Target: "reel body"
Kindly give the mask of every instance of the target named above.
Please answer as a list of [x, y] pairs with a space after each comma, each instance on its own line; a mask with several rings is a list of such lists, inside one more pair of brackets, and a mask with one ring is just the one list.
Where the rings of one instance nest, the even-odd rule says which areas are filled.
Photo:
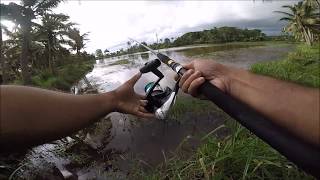
[[160, 119], [165, 119], [171, 107], [175, 102], [176, 96], [178, 92], [179, 87], [178, 86], [178, 81], [176, 84], [174, 88], [172, 89], [168, 87], [164, 89], [161, 87], [159, 83], [164, 76], [161, 72], [157, 69], [161, 64], [160, 60], [156, 59], [154, 60], [149, 62], [145, 64], [145, 66], [140, 69], [141, 74], [142, 73], [146, 73], [151, 72], [157, 76], [158, 80], [157, 81], [148, 83], [145, 87], [146, 99], [148, 102], [145, 108], [148, 112], [154, 113], [157, 118]]

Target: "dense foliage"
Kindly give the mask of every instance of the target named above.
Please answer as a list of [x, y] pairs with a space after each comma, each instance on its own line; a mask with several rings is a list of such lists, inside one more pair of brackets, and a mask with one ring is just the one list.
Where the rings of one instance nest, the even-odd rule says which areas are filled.
[[250, 30], [246, 29], [241, 29], [234, 27], [222, 27], [218, 28], [215, 28], [198, 32], [190, 32], [185, 34], [180, 37], [177, 38], [174, 42], [174, 44], [178, 46], [183, 45], [188, 45], [198, 43], [196, 44], [203, 43], [221, 43], [238, 41], [256, 41], [265, 40], [266, 35], [259, 30], [257, 29]]
[[[24, 84], [28, 84], [41, 85], [40, 80], [45, 84], [51, 79], [38, 77], [58, 77], [67, 78], [68, 73], [65, 73], [66, 76], [62, 76], [59, 70], [72, 65], [77, 66], [82, 64], [86, 67], [89, 62], [95, 58], [85, 52], [81, 52], [85, 45], [87, 33], [81, 34], [79, 30], [75, 26], [76, 24], [69, 21], [69, 16], [62, 14], [53, 13], [52, 9], [56, 7], [63, 0], [22, 0], [20, 4], [12, 2], [8, 4], [0, 4], [1, 8], [1, 19], [5, 19], [14, 22], [15, 26], [13, 30], [10, 30], [1, 24], [1, 73], [4, 83], [18, 82]], [[2, 38], [2, 31], [9, 38], [3, 41]], [[81, 71], [77, 76], [79, 78], [84, 75], [85, 71]], [[87, 71], [89, 70], [86, 68], [79, 68]], [[40, 75], [45, 73], [45, 76]]]

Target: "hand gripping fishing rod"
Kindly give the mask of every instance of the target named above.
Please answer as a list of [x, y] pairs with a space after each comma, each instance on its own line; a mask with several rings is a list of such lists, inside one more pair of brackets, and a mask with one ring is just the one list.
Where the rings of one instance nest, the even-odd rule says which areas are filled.
[[[208, 81], [205, 81], [199, 88], [199, 92], [203, 94], [206, 98], [214, 103], [225, 112], [261, 139], [267, 143], [299, 167], [305, 171], [318, 178], [320, 178], [320, 150], [319, 146], [311, 144], [294, 135], [287, 130], [275, 124], [270, 120], [247, 105], [229, 95], [226, 94]], [[178, 74], [181, 76], [187, 71], [181, 65], [160, 52], [157, 52], [145, 45], [131, 38], [130, 39], [136, 42], [157, 56], [161, 62], [167, 65]]]

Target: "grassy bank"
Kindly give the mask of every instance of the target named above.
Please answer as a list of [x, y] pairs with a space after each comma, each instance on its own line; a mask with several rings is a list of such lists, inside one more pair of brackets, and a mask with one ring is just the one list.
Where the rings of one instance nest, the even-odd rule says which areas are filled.
[[253, 135], [238, 124], [229, 122], [228, 126], [231, 130], [231, 135], [223, 139], [218, 139], [213, 136], [205, 136], [203, 145], [198, 148], [191, 157], [187, 157], [182, 153], [178, 151], [174, 156], [158, 167], [150, 172], [140, 172], [135, 175], [137, 179], [219, 179], [314, 179], [298, 169], [293, 164], [289, 162], [275, 150], [258, 138]]
[[117, 61], [113, 63], [109, 64], [109, 66], [116, 65], [121, 65], [128, 64], [131, 62], [127, 59], [124, 59]]
[[[225, 114], [225, 116], [228, 120], [226, 125], [231, 131], [231, 135], [223, 139], [218, 139], [212, 132], [208, 135], [204, 136], [202, 145], [191, 155], [186, 155], [180, 150], [174, 153], [173, 157], [157, 167], [148, 171], [137, 171], [132, 175], [137, 179], [315, 179], [306, 174], [267, 144], [245, 129]], [[303, 45], [299, 45], [295, 52], [290, 53], [287, 57], [282, 60], [255, 64], [250, 68], [253, 72], [278, 78], [313, 87], [320, 87], [319, 80], [319, 74], [320, 70], [319, 63], [319, 46], [310, 47]], [[178, 116], [191, 109], [188, 107], [201, 107], [195, 109], [213, 109], [201, 101], [184, 100], [181, 96], [172, 112], [173, 116]], [[214, 108], [217, 113], [223, 113], [215, 108]]]
[[290, 53], [284, 60], [266, 62], [254, 64], [251, 68], [251, 71], [255, 73], [269, 76], [284, 80], [289, 81], [308, 86], [313, 87], [320, 87], [320, 68], [319, 51], [320, 43], [311, 47], [306, 45], [299, 45], [296, 50], [297, 51]]
[[[28, 85], [47, 89], [65, 91], [69, 91], [72, 86], [79, 81], [89, 72], [93, 69], [95, 61], [92, 57], [88, 56], [81, 56], [72, 55], [64, 57], [59, 61], [64, 62], [57, 65], [55, 65], [52, 73], [47, 67], [38, 68], [33, 68], [31, 74], [31, 84]], [[15, 79], [14, 79], [7, 84], [23, 85], [22, 79], [20, 75], [15, 75]]]
[[[193, 152], [189, 151], [185, 152], [183, 142], [175, 152], [173, 152], [173, 156], [157, 167], [146, 171], [141, 170], [141, 168], [137, 168], [132, 175], [134, 179], [195, 179], [313, 179], [311, 176], [307, 175], [275, 150], [237, 123], [211, 103], [207, 102], [193, 100], [180, 97], [171, 114], [178, 119], [183, 119], [183, 112], [187, 112], [192, 107], [206, 111], [212, 110], [215, 114], [219, 114], [226, 120], [226, 124], [219, 127], [201, 138], [203, 144]], [[216, 132], [225, 127], [229, 128], [230, 135], [224, 138], [217, 136]]]
[[77, 59], [73, 59], [72, 62], [74, 63], [70, 63], [62, 65], [56, 68], [56, 72], [52, 74], [49, 70], [44, 70], [40, 71], [33, 76], [32, 77], [32, 82], [34, 86], [50, 89], [55, 89], [65, 91], [69, 91], [73, 84], [80, 80], [86, 74], [93, 69], [93, 67], [94, 61], [86, 60], [88, 61], [77, 61]]
[[39, 73], [39, 74], [32, 77], [33, 84], [36, 86], [49, 89], [56, 89], [64, 91], [69, 91], [71, 87], [74, 83], [78, 81], [87, 73], [91, 70], [93, 65], [91, 64], [93, 63], [87, 63], [69, 64], [62, 67], [59, 67], [57, 72], [55, 73], [57, 74], [53, 74], [47, 71], [43, 71]]

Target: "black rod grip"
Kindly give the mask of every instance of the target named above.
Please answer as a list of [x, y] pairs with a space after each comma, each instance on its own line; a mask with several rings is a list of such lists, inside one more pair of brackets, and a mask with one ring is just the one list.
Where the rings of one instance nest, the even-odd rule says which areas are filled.
[[200, 92], [224, 111], [253, 133], [258, 137], [267, 143], [283, 155], [289, 160], [305, 171], [318, 178], [320, 178], [320, 148], [314, 145], [308, 143], [296, 136], [289, 132], [284, 128], [280, 127], [247, 105], [248, 104], [243, 103], [229, 95], [226, 94], [219, 89], [208, 81], [206, 81], [199, 88]]

